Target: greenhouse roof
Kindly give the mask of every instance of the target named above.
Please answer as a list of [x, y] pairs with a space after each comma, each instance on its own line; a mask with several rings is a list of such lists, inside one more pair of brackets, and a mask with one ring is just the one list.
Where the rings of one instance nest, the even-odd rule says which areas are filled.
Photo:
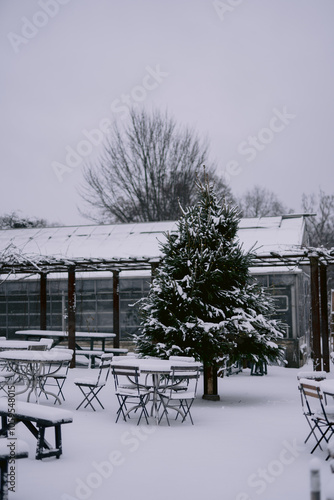
[[[161, 258], [160, 242], [164, 242], [166, 232], [176, 231], [176, 221], [102, 225], [88, 225], [59, 227], [12, 229], [0, 230], [0, 273], [65, 271], [70, 265], [75, 265], [78, 271], [150, 269], [152, 263], [158, 263]], [[305, 215], [301, 215], [285, 215], [277, 217], [243, 218], [239, 224], [238, 237], [245, 251], [251, 250], [260, 258], [273, 254], [299, 254], [306, 242], [305, 229]]]

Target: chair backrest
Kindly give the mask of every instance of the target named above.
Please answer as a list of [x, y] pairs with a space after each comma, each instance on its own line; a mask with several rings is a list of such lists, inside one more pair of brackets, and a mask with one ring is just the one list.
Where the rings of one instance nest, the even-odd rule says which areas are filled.
[[299, 388], [301, 392], [302, 402], [302, 406], [306, 405], [306, 410], [309, 415], [313, 415], [315, 413], [320, 410], [321, 412], [325, 413], [323, 402], [323, 395], [321, 391], [319, 382], [313, 380], [303, 379], [299, 379]]
[[28, 346], [28, 350], [41, 351], [46, 351], [48, 349], [47, 345], [42, 344], [42, 345], [37, 344], [35, 345], [30, 345]]
[[[60, 366], [61, 364], [60, 370], [56, 372], [55, 376], [62, 376], [67, 375], [72, 359], [67, 360], [58, 362]], [[72, 349], [65, 348], [59, 347], [55, 347], [50, 350], [50, 352], [54, 352], [67, 353], [71, 355], [73, 357], [74, 350]], [[54, 369], [54, 363], [49, 365], [49, 370]]]
[[171, 366], [171, 385], [170, 387], [173, 391], [173, 385], [177, 386], [178, 383], [185, 381], [188, 386], [187, 390], [190, 390], [194, 392], [194, 395], [196, 395], [197, 387], [199, 376], [199, 365], [194, 365], [188, 364], [190, 365], [175, 365]]
[[125, 365], [127, 364], [122, 365], [114, 364], [112, 367], [112, 371], [114, 379], [116, 392], [118, 390], [119, 386], [123, 384], [122, 380], [126, 379], [124, 380], [128, 386], [129, 382], [135, 387], [136, 385], [139, 393], [139, 382], [140, 370], [138, 366], [132, 365]]
[[107, 381], [109, 376], [111, 364], [111, 362], [113, 358], [113, 354], [103, 354], [101, 357], [101, 362], [99, 367], [99, 371], [97, 379], [97, 385], [102, 385], [106, 384]]
[[44, 338], [40, 338], [39, 343], [42, 345], [46, 345], [47, 349], [51, 349], [52, 346], [54, 341], [52, 340], [54, 339]]
[[186, 362], [193, 363], [195, 362], [195, 358], [194, 357], [180, 356], [170, 356], [168, 359], [172, 361], [181, 362]]

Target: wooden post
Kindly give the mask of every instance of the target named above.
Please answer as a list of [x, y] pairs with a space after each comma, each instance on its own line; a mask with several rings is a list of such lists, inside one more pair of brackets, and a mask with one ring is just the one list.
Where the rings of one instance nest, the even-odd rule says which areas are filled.
[[210, 365], [204, 362], [204, 368], [203, 372], [204, 378], [204, 393], [202, 397], [204, 399], [216, 401], [220, 400], [220, 397], [218, 393], [218, 381], [217, 370], [216, 366]]
[[40, 330], [46, 330], [47, 326], [47, 274], [45, 273], [41, 273], [40, 276]]
[[115, 335], [113, 343], [115, 349], [120, 347], [120, 309], [119, 286], [119, 271], [113, 271], [113, 332]]
[[75, 367], [75, 349], [76, 345], [75, 338], [75, 323], [76, 317], [75, 319], [76, 307], [76, 295], [75, 290], [76, 286], [75, 279], [75, 265], [70, 265], [68, 271], [68, 348], [73, 350], [74, 352], [70, 367], [73, 368]]
[[152, 262], [151, 265], [151, 283], [155, 277], [157, 269], [159, 265], [159, 263], [157, 262]]
[[313, 369], [316, 371], [322, 371], [321, 349], [320, 328], [320, 319], [319, 296], [319, 281], [318, 258], [316, 257], [310, 257], [311, 290], [311, 304], [312, 326], [312, 341], [313, 363]]
[[327, 267], [324, 263], [320, 263], [320, 301], [321, 323], [321, 335], [322, 339], [323, 359], [323, 370], [330, 373], [330, 364], [329, 341], [329, 323], [328, 312], [327, 289]]

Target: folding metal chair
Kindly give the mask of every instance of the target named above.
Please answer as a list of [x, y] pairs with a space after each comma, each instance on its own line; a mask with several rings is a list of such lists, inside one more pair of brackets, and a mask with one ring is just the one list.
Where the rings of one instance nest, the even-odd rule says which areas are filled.
[[188, 415], [192, 424], [194, 424], [190, 410], [196, 396], [198, 380], [199, 378], [199, 367], [192, 365], [189, 362], [189, 365], [172, 366], [171, 369], [170, 383], [163, 391], [159, 391], [159, 396], [164, 409], [159, 421], [160, 422], [165, 413], [168, 425], [170, 425], [168, 417], [168, 410], [172, 409], [176, 411], [176, 420], [179, 414], [182, 416], [182, 421], [183, 423]]
[[[68, 373], [71, 360], [67, 360], [69, 361], [62, 362], [59, 370], [54, 373], [55, 368], [55, 364], [50, 364], [49, 367], [50, 373], [44, 373], [40, 378], [40, 383], [42, 387], [40, 394], [45, 387], [45, 385], [49, 385], [57, 387], [58, 391], [56, 395], [58, 398], [62, 397], [63, 401], [65, 401], [65, 397], [63, 393], [63, 387], [65, 383]], [[54, 348], [51, 352], [59, 350], [61, 352], [67, 352], [72, 355], [74, 351], [72, 349], [62, 348]], [[53, 404], [56, 404], [57, 400], [56, 398]], [[54, 383], [53, 385], [52, 380]]]
[[103, 354], [101, 357], [101, 361], [97, 376], [93, 377], [78, 378], [74, 380], [75, 385], [79, 388], [84, 396], [83, 401], [78, 405], [77, 410], [85, 403], [84, 409], [89, 405], [95, 411], [92, 401], [95, 400], [99, 403], [103, 410], [104, 408], [101, 402], [98, 397], [99, 393], [106, 384], [107, 382], [110, 371], [110, 367], [113, 356], [112, 354]]
[[[130, 416], [130, 412], [133, 411], [141, 410], [137, 424], [139, 424], [143, 415], [144, 416], [148, 425], [148, 414], [146, 406], [150, 396], [150, 390], [141, 384], [139, 382], [140, 371], [138, 366], [118, 365], [116, 364], [112, 366], [112, 370], [115, 386], [115, 393], [118, 400], [119, 406], [116, 416], [116, 423], [117, 423], [121, 414], [125, 422]], [[133, 404], [129, 410], [126, 404]]]
[[304, 410], [304, 414], [310, 427], [310, 431], [305, 441], [305, 444], [312, 434], [317, 442], [311, 451], [312, 454], [318, 447], [321, 449], [321, 443], [324, 439], [327, 444], [334, 432], [334, 407], [328, 406], [324, 404], [324, 396], [321, 390], [320, 383], [313, 380], [304, 379], [300, 379], [299, 386], [301, 392], [302, 402]]

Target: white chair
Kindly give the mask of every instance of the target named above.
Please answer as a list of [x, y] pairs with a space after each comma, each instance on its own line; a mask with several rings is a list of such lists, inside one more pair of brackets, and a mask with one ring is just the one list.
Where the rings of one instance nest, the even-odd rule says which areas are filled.
[[[112, 367], [112, 371], [115, 385], [115, 393], [118, 400], [119, 406], [116, 416], [116, 422], [117, 424], [121, 413], [125, 421], [130, 417], [129, 413], [140, 408], [141, 410], [137, 424], [139, 424], [143, 415], [144, 416], [148, 425], [148, 414], [146, 406], [150, 396], [150, 390], [139, 383], [140, 370], [138, 366], [119, 365], [115, 363]], [[127, 405], [129, 404], [133, 405], [128, 409]]]
[[[169, 385], [163, 388], [163, 390], [159, 392], [159, 396], [164, 409], [159, 420], [159, 423], [165, 414], [169, 426], [168, 410], [172, 409], [176, 411], [176, 419], [180, 413], [182, 420], [183, 423], [188, 415], [192, 424], [194, 423], [190, 412], [191, 407], [196, 396], [198, 380], [199, 378], [199, 369], [198, 365], [191, 365], [189, 362], [189, 366], [184, 365], [174, 366], [171, 367], [171, 373]], [[185, 382], [186, 382], [186, 386], [179, 386]]]
[[107, 382], [110, 371], [110, 367], [113, 356], [112, 354], [103, 354], [101, 357], [101, 362], [96, 376], [90, 377], [78, 378], [74, 380], [74, 384], [78, 387], [84, 396], [84, 398], [80, 404], [78, 405], [77, 410], [85, 403], [84, 409], [89, 405], [95, 411], [92, 401], [95, 400], [99, 403], [103, 410], [104, 408], [101, 402], [98, 397], [98, 395]]

